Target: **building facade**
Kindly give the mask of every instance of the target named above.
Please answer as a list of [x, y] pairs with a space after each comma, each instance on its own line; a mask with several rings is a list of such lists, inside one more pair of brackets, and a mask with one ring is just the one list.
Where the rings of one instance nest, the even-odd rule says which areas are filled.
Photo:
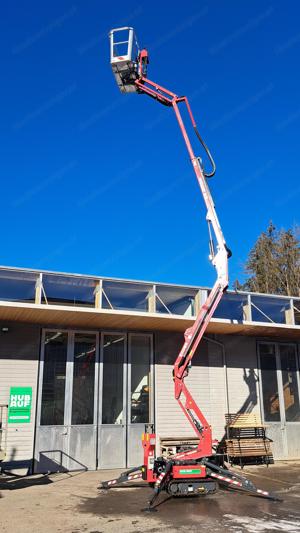
[[[205, 288], [132, 281], [0, 267], [0, 405], [9, 405], [8, 416], [2, 411], [2, 428], [0, 447], [5, 448], [4, 469], [24, 469], [30, 472], [53, 472], [61, 470], [123, 468], [142, 464], [142, 453], [140, 439], [146, 422], [154, 424], [158, 446], [162, 438], [193, 436], [193, 432], [174, 398], [172, 368], [183, 341], [183, 333], [192, 323], [209, 290]], [[225, 413], [258, 412], [267, 427], [267, 435], [273, 439], [274, 459], [295, 459], [300, 457], [299, 351], [300, 331], [300, 299], [229, 291], [224, 296], [195, 355], [187, 384], [213, 429], [213, 437], [220, 440], [224, 437]]]

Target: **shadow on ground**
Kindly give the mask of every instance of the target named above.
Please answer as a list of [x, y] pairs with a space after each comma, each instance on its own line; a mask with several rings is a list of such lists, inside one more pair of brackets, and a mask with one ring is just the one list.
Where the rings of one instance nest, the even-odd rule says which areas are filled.
[[152, 494], [151, 489], [146, 485], [137, 486], [131, 483], [130, 487], [115, 488], [107, 490], [100, 490], [98, 496], [93, 498], [85, 497], [77, 507], [78, 512], [90, 514], [103, 518], [110, 522], [119, 522], [122, 518], [135, 519], [136, 527], [142, 526], [144, 521], [150, 519], [154, 526], [164, 526], [176, 531], [186, 527], [193, 531], [203, 530], [210, 531], [234, 531], [255, 533], [259, 532], [280, 531], [300, 533], [300, 510], [299, 506], [300, 490], [300, 467], [294, 468], [290, 465], [280, 468], [256, 468], [247, 472], [248, 476], [260, 487], [273, 492], [285, 501], [276, 502], [231, 490], [220, 489], [216, 494], [207, 496], [172, 498], [165, 493], [160, 495], [156, 513], [145, 514], [141, 511], [146, 505]]
[[35, 486], [41, 486], [56, 483], [60, 481], [77, 476], [82, 474], [82, 472], [78, 472], [74, 474], [64, 473], [63, 474], [59, 473], [40, 474], [36, 475], [24, 476], [9, 473], [0, 475], [0, 491], [10, 491], [24, 489]]

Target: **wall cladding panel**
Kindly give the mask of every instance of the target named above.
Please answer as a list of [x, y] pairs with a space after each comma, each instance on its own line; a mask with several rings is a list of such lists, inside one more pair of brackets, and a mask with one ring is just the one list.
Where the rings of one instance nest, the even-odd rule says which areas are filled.
[[233, 413], [242, 412], [255, 412], [260, 413], [259, 396], [258, 371], [257, 366], [256, 343], [256, 339], [251, 337], [233, 336], [225, 336], [221, 339], [224, 343], [226, 352], [227, 372], [228, 386], [229, 412]]
[[223, 362], [223, 354], [222, 347], [211, 342], [208, 342], [209, 354], [208, 360], [209, 364], [209, 394], [211, 409], [209, 421], [212, 427], [213, 433], [213, 438], [220, 440], [224, 437], [225, 431], [225, 419], [224, 414], [226, 411], [226, 397], [225, 376], [225, 372]]
[[[156, 401], [156, 430], [158, 437], [185, 437], [196, 436], [174, 397], [174, 387], [172, 377], [173, 365], [183, 343], [183, 334], [156, 332], [155, 337], [155, 351]], [[217, 420], [214, 437], [222, 436], [224, 431], [219, 412], [220, 404], [224, 405], [220, 388], [220, 383], [224, 391], [224, 377], [222, 359], [219, 347], [217, 352], [204, 339], [193, 360], [193, 366], [190, 374], [186, 379], [186, 383], [191, 393], [210, 423]]]
[[28, 386], [32, 387], [32, 399], [31, 422], [27, 424], [9, 424], [7, 435], [7, 453], [5, 462], [3, 464], [4, 468], [14, 461], [30, 465], [33, 455], [33, 449], [37, 384], [40, 335], [40, 328], [32, 325], [8, 324], [6, 323], [1, 326], [8, 326], [8, 332], [4, 333], [0, 331], [0, 404], [8, 404], [10, 388], [12, 386]]

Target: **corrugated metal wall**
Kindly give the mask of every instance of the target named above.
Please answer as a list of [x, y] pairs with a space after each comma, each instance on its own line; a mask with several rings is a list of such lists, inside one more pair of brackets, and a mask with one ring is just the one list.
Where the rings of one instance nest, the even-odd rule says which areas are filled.
[[30, 467], [31, 462], [33, 455], [33, 449], [37, 382], [39, 351], [40, 328], [36, 326], [15, 324], [5, 324], [8, 328], [8, 333], [0, 332], [0, 404], [7, 404], [9, 400], [10, 386], [28, 386], [32, 387], [32, 401], [31, 422], [24, 424], [9, 424], [7, 436], [7, 455], [6, 460], [3, 466], [5, 469], [5, 463], [17, 462], [18, 466], [24, 465]]

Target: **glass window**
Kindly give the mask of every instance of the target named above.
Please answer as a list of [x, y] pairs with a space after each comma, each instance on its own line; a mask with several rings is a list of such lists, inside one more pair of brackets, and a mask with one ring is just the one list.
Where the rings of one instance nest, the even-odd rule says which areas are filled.
[[264, 420], [267, 422], [280, 422], [280, 413], [279, 400], [277, 376], [277, 372], [275, 348], [275, 344], [260, 344], [259, 347], [261, 370], [261, 376], [264, 412]]
[[215, 318], [224, 318], [226, 319], [242, 321], [246, 319], [244, 312], [244, 308], [247, 304], [247, 295], [232, 293], [227, 292], [223, 295], [221, 300], [213, 316]]
[[282, 298], [278, 298], [261, 296], [255, 296], [251, 295], [251, 302], [255, 305], [252, 305], [252, 320], [259, 322], [269, 322], [282, 323], [282, 324], [286, 323], [286, 316], [285, 312], [290, 308], [290, 300]]
[[170, 313], [180, 315], [188, 316], [190, 317], [195, 315], [195, 298], [198, 291], [193, 289], [188, 288], [188, 289], [173, 287], [166, 287], [158, 285], [156, 288], [156, 312], [161, 313]]
[[44, 362], [41, 409], [41, 425], [64, 425], [64, 420], [65, 389], [66, 375], [67, 347], [68, 343], [68, 334], [60, 332], [47, 332], [45, 336], [44, 355]]
[[131, 423], [149, 423], [149, 407], [150, 385], [150, 368], [151, 346], [150, 337], [141, 335], [133, 335], [130, 337], [131, 369]]
[[104, 335], [103, 342], [103, 385], [102, 392], [103, 396], [102, 405], [102, 424], [121, 424], [126, 422], [123, 419], [123, 370], [125, 350], [125, 345], [124, 336], [115, 334], [116, 335]]
[[149, 285], [146, 285], [134, 283], [126, 283], [110, 281], [103, 280], [103, 289], [102, 304], [103, 308], [111, 309], [109, 308], [124, 310], [129, 310], [148, 311], [148, 303], [149, 291], [153, 288]]
[[94, 418], [94, 394], [95, 372], [96, 342], [96, 338], [95, 334], [81, 334], [75, 334], [74, 353], [73, 384], [72, 407], [72, 424], [93, 424]]
[[38, 274], [27, 272], [18, 271], [0, 270], [0, 300], [8, 301], [31, 302], [35, 302], [35, 289], [36, 281]]
[[46, 303], [58, 305], [66, 305], [79, 306], [94, 307], [95, 303], [95, 293], [96, 281], [89, 278], [82, 278], [74, 276], [45, 274], [43, 276], [43, 287], [44, 291], [42, 297], [42, 303]]
[[280, 354], [283, 388], [283, 392], [285, 412], [287, 422], [291, 422], [300, 421], [299, 393], [297, 375], [297, 367], [296, 350], [293, 345], [286, 345], [282, 344], [280, 347]]

